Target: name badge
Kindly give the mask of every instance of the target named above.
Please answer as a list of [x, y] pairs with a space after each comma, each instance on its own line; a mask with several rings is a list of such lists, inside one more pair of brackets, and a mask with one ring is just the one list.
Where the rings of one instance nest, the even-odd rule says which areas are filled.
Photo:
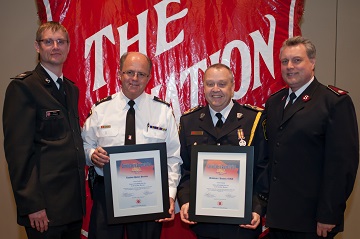
[[60, 114], [60, 110], [52, 110], [50, 111], [46, 111], [45, 116], [48, 117], [59, 116]]

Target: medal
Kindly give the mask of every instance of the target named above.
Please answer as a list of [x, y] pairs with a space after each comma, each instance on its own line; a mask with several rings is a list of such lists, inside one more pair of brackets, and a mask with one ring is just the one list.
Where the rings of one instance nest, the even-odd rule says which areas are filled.
[[242, 146], [246, 146], [246, 141], [242, 139], [239, 141], [239, 145]]
[[245, 138], [244, 134], [243, 129], [238, 129], [237, 134], [238, 134], [239, 144], [241, 146], [246, 146], [246, 141], [244, 140]]

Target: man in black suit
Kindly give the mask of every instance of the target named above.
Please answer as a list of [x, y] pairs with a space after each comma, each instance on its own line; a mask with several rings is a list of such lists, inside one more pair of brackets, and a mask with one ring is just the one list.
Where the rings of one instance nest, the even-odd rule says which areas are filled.
[[180, 132], [181, 156], [183, 160], [182, 171], [182, 178], [178, 187], [178, 198], [181, 209], [180, 214], [182, 221], [191, 225], [191, 229], [195, 232], [198, 238], [217, 238], [221, 239], [242, 238], [258, 238], [261, 232], [261, 217], [264, 212], [264, 207], [266, 204], [266, 193], [266, 186], [257, 181], [267, 165], [255, 160], [259, 157], [255, 148], [254, 179], [254, 189], [252, 221], [247, 225], [241, 225], [198, 223], [189, 220], [188, 209], [189, 211], [190, 183], [191, 147], [196, 144], [219, 145], [232, 145], [240, 147], [254, 145], [258, 147], [261, 143], [255, 133], [261, 114], [261, 110], [255, 107], [241, 105], [232, 99], [235, 87], [234, 78], [231, 70], [228, 66], [221, 64], [213, 64], [204, 72], [204, 89], [205, 97], [208, 103], [207, 107], [198, 107], [183, 115], [180, 119]]
[[17, 218], [18, 224], [24, 226], [29, 238], [54, 238], [79, 239], [82, 223], [82, 218], [85, 213], [85, 159], [78, 114], [78, 88], [69, 80], [63, 76], [62, 69], [70, 48], [68, 33], [65, 27], [56, 22], [48, 22], [41, 25], [37, 31], [35, 45], [36, 50], [39, 54], [39, 63], [33, 71], [23, 73], [17, 76], [10, 82], [6, 92], [3, 113], [4, 149], [17, 208]]
[[315, 47], [309, 40], [302, 37], [294, 37], [285, 41], [280, 51], [281, 70], [283, 79], [289, 87], [279, 91], [270, 97], [266, 103], [264, 114], [266, 120], [262, 123], [268, 143], [270, 178], [270, 191], [267, 212], [267, 224], [270, 228], [270, 238], [295, 239], [334, 238], [337, 232], [343, 231], [344, 215], [347, 200], [352, 191], [355, 180], [359, 159], [359, 143], [357, 122], [353, 103], [347, 92], [332, 86], [327, 87], [318, 82], [314, 74], [316, 55]]

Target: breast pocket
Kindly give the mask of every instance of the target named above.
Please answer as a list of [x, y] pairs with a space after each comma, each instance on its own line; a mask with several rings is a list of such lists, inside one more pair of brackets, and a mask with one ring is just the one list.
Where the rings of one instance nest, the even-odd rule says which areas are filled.
[[42, 113], [39, 130], [41, 135], [43, 139], [51, 141], [59, 140], [65, 138], [66, 136], [66, 120], [64, 116], [62, 111], [58, 110], [43, 110]]
[[187, 150], [190, 154], [193, 145], [204, 145], [211, 144], [211, 142], [209, 142], [208, 137], [207, 135], [196, 136], [192, 135], [188, 135], [187, 137], [186, 135], [186, 144]]
[[101, 127], [98, 128], [96, 132], [96, 137], [97, 135], [99, 145], [106, 146], [112, 145], [116, 144], [117, 145], [121, 143], [124, 137], [124, 135], [120, 135], [119, 128], [112, 125], [107, 128]]
[[159, 130], [153, 129], [147, 129], [149, 130], [144, 130], [143, 133], [144, 137], [147, 142], [152, 143], [165, 142], [166, 136], [166, 131]]

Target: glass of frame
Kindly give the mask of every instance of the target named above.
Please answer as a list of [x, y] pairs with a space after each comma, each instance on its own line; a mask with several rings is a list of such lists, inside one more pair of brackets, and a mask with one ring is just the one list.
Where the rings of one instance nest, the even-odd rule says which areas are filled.
[[253, 146], [242, 147], [227, 145], [193, 145], [191, 155], [190, 193], [189, 215], [190, 221], [199, 222], [235, 224], [250, 224], [252, 217], [253, 170], [254, 150]]
[[154, 143], [152, 144], [144, 144], [108, 147], [104, 147], [110, 158], [110, 163], [104, 165], [104, 178], [106, 201], [108, 223], [113, 224], [134, 222], [155, 220], [169, 217], [168, 210], [170, 206], [169, 201], [167, 162], [166, 143]]

